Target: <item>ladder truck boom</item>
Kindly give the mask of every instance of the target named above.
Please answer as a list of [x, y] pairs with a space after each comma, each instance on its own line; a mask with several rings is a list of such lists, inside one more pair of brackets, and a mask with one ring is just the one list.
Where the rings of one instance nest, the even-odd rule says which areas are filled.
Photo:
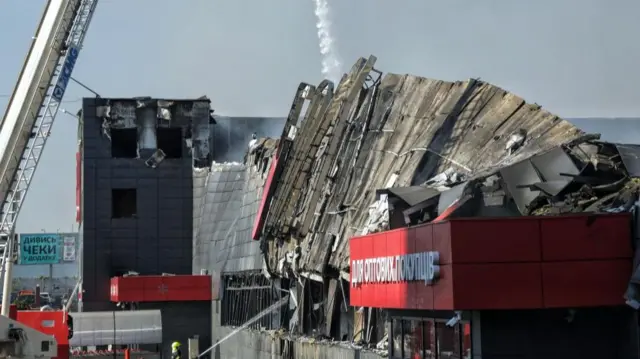
[[8, 314], [11, 285], [11, 267], [16, 253], [14, 235], [16, 221], [56, 116], [81, 48], [98, 0], [48, 0], [26, 59], [0, 125], [0, 198], [2, 202], [0, 225], [0, 245], [2, 273], [4, 278], [2, 305], [2, 316]]
[[[14, 174], [18, 167], [22, 153], [26, 147], [29, 140], [33, 137], [30, 133], [36, 120], [36, 115], [46, 94], [49, 77], [54, 72], [64, 44], [59, 39], [65, 35], [56, 35], [57, 30], [68, 26], [65, 22], [70, 23], [72, 19], [65, 19], [63, 15], [66, 1], [60, 0], [48, 1], [35, 36], [1, 123], [0, 128], [0, 193], [4, 194], [2, 200], [6, 201], [10, 195]], [[3, 211], [3, 218], [7, 215], [7, 211]], [[8, 229], [2, 227], [3, 232]]]

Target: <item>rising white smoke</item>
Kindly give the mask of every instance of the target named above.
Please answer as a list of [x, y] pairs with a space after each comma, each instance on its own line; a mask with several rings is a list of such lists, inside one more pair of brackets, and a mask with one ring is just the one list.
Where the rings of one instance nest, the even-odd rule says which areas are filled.
[[332, 36], [329, 5], [327, 0], [313, 0], [315, 5], [314, 12], [317, 20], [316, 24], [320, 50], [322, 57], [322, 73], [324, 77], [337, 83], [342, 78], [341, 62], [334, 43], [334, 37]]

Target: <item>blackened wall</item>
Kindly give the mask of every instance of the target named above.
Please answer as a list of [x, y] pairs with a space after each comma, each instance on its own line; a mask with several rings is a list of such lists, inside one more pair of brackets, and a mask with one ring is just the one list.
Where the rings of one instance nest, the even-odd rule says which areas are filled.
[[[482, 359], [514, 358], [551, 359], [591, 358], [634, 359], [639, 358], [638, 347], [637, 313], [626, 307], [606, 307], [601, 308], [579, 308], [572, 314], [566, 309], [525, 310], [517, 311], [480, 311], [481, 343]], [[472, 328], [472, 341], [477, 342], [473, 337], [474, 333]], [[472, 327], [477, 324], [472, 320]]]
[[[120, 275], [129, 271], [135, 271], [143, 275], [160, 273], [191, 274], [192, 256], [193, 191], [192, 184], [192, 159], [183, 140], [183, 158], [165, 158], [155, 169], [144, 164], [148, 154], [139, 158], [111, 158], [111, 141], [103, 131], [105, 99], [85, 99], [83, 103], [82, 127], [83, 207], [82, 230], [84, 245], [82, 270], [83, 274], [83, 309], [88, 311], [108, 309], [109, 305], [109, 277]], [[113, 189], [135, 189], [136, 215], [130, 218], [112, 218]], [[171, 122], [171, 126], [185, 126], [186, 133], [187, 124], [176, 116]]]

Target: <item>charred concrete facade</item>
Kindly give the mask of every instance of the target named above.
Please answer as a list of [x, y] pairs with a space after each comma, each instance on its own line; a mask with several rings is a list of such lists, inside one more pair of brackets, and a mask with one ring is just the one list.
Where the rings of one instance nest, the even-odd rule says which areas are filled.
[[[207, 98], [192, 100], [162, 100], [146, 98], [124, 99], [98, 99], [84, 99], [79, 133], [82, 175], [81, 232], [83, 239], [83, 256], [82, 265], [83, 287], [82, 311], [111, 310], [114, 306], [110, 301], [109, 278], [132, 272], [142, 275], [177, 274], [192, 274], [193, 192], [193, 168], [205, 167], [211, 163], [210, 144], [211, 135], [210, 126], [215, 122], [211, 116], [210, 102]], [[162, 310], [165, 318], [173, 317], [171, 325], [165, 326], [163, 335], [167, 341], [176, 340], [186, 341], [188, 335], [200, 335], [203, 347], [210, 343], [209, 303], [177, 303], [144, 304]], [[190, 308], [198, 307], [197, 311], [185, 311], [185, 304]], [[184, 313], [178, 320], [169, 314]]]

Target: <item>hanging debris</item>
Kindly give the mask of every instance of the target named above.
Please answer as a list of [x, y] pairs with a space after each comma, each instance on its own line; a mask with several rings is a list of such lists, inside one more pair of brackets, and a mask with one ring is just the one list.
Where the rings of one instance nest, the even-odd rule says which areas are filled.
[[194, 158], [194, 168], [210, 167], [212, 157], [210, 151], [211, 132], [210, 125], [214, 122], [208, 98], [201, 98], [197, 100], [175, 100], [153, 99], [148, 96], [128, 99], [98, 99], [103, 104], [96, 106], [96, 117], [101, 119], [102, 134], [111, 142], [112, 151], [111, 155], [115, 158], [131, 158], [144, 159], [145, 165], [151, 168], [155, 168], [166, 158], [180, 158], [187, 154]]

